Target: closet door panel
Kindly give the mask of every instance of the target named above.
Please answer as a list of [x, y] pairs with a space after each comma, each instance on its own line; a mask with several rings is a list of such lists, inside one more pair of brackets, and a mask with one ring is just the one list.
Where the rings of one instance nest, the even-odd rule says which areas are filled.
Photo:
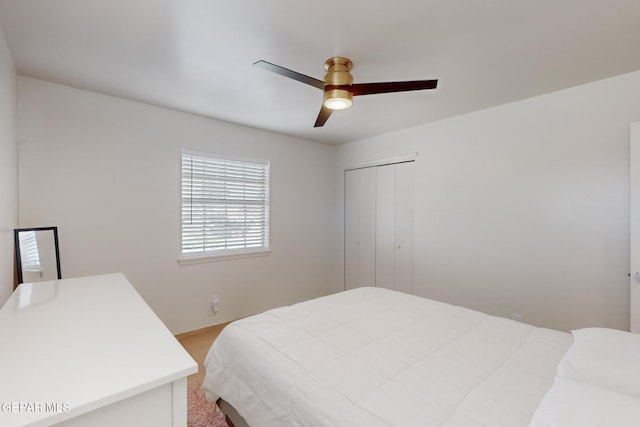
[[409, 294], [414, 294], [414, 196], [414, 162], [411, 162], [395, 164], [395, 222], [394, 226], [395, 232], [395, 289]]
[[344, 273], [345, 289], [351, 289], [358, 287], [359, 279], [359, 229], [360, 225], [359, 216], [359, 191], [358, 178], [356, 169], [349, 171], [345, 171], [345, 191], [344, 198], [345, 214], [344, 234], [345, 232], [344, 253]]
[[359, 180], [359, 193], [360, 197], [359, 204], [360, 211], [359, 218], [360, 222], [359, 233], [359, 263], [360, 267], [359, 278], [359, 286], [374, 286], [376, 282], [375, 278], [376, 268], [376, 175], [375, 168], [367, 168], [359, 170]]
[[376, 259], [375, 236], [376, 176], [374, 168], [352, 170], [345, 171], [345, 260], [344, 271], [345, 289], [351, 289], [362, 286], [375, 286], [375, 265]]
[[395, 240], [394, 236], [395, 232], [395, 165], [376, 166], [377, 189], [376, 208], [376, 271], [375, 282], [376, 286], [391, 289], [395, 289]]

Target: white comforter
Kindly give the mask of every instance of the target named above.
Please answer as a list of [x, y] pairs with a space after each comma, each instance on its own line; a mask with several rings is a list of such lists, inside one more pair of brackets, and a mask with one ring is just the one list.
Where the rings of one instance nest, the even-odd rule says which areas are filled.
[[569, 334], [530, 326], [463, 308], [379, 288], [360, 288], [353, 290], [273, 310], [234, 322], [226, 327], [214, 343], [206, 359], [206, 377], [202, 386], [211, 394], [220, 396], [233, 405], [251, 426], [492, 426], [526, 426], [547, 390], [552, 386], [558, 363], [573, 340]]

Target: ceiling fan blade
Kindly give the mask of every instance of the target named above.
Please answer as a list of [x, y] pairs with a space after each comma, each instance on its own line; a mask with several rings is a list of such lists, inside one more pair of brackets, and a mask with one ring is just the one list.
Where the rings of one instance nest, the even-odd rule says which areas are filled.
[[369, 83], [357, 84], [353, 84], [351, 88], [354, 96], [359, 95], [363, 95], [385, 93], [433, 89], [437, 87], [438, 79], [434, 80], [422, 80], [414, 81], [392, 82]]
[[320, 89], [324, 89], [324, 82], [320, 80], [314, 78], [288, 69], [271, 63], [263, 60], [260, 60], [252, 64], [259, 67], [281, 75], [298, 81], [315, 87]]
[[331, 114], [333, 110], [332, 110], [328, 108], [323, 105], [320, 111], [316, 121], [314, 125], [314, 127], [322, 127], [326, 122]]

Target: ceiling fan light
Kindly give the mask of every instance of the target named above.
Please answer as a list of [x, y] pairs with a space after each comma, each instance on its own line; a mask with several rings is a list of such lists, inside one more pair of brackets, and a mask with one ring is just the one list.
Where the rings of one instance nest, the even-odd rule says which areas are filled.
[[333, 110], [342, 110], [351, 107], [352, 103], [352, 96], [353, 96], [351, 92], [343, 89], [332, 89], [324, 92], [323, 101], [323, 105], [327, 108]]

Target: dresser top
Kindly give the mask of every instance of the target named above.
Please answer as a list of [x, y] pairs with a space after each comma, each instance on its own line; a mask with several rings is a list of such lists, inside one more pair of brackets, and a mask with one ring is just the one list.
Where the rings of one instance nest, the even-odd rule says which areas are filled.
[[68, 419], [176, 380], [197, 372], [197, 364], [184, 349], [132, 286], [122, 273], [105, 275], [21, 284], [0, 311], [0, 426], [48, 425]]

